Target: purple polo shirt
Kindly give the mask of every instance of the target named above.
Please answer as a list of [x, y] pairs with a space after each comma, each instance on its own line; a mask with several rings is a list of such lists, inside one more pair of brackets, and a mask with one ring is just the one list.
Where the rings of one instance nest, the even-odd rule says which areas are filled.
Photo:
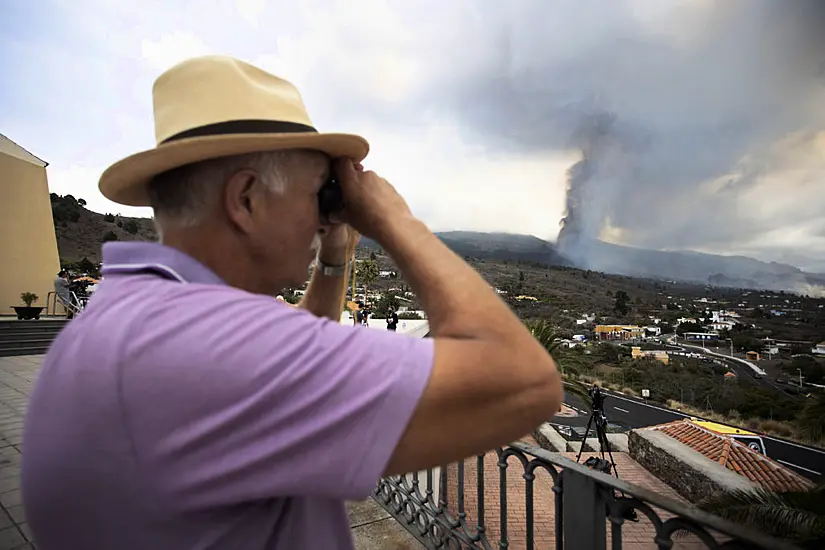
[[151, 243], [107, 243], [103, 250], [105, 277], [83, 313], [64, 328], [47, 355], [29, 404], [23, 439], [22, 490], [26, 514], [39, 549], [293, 549], [328, 550], [353, 548], [344, 501], [366, 498], [382, 474], [426, 386], [433, 364], [433, 341], [334, 323], [265, 296], [234, 289], [203, 265], [177, 250]]

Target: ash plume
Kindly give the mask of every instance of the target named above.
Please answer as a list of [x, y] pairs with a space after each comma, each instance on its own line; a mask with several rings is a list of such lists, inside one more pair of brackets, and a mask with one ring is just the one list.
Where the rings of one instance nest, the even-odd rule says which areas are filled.
[[438, 89], [439, 98], [460, 121], [466, 141], [485, 146], [492, 153], [576, 152], [581, 157], [568, 171], [566, 210], [559, 236], [560, 249], [583, 268], [599, 262], [594, 244], [607, 226], [621, 229], [622, 244], [655, 249], [744, 250], [777, 250], [788, 231], [815, 237], [825, 203], [825, 164], [820, 160], [825, 154], [825, 3], [812, 0], [778, 1], [758, 0], [696, 1], [677, 4], [635, 1], [560, 1], [549, 3], [534, 1], [508, 7], [487, 4], [492, 13], [460, 41], [480, 58]]

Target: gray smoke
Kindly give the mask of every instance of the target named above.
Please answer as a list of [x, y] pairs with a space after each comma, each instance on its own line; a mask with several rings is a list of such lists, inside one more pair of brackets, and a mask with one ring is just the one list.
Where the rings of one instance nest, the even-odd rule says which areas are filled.
[[[786, 151], [776, 151], [776, 144], [792, 135], [798, 148], [809, 146], [825, 126], [825, 2], [810, 0], [732, 0], [687, 4], [647, 3], [671, 6], [660, 17], [640, 22], [632, 8], [637, 2], [579, 2], [520, 2], [518, 7], [490, 8], [486, 14], [482, 39], [468, 35], [459, 39], [465, 48], [475, 48], [483, 58], [432, 93], [427, 103], [444, 102], [466, 131], [465, 138], [495, 151], [578, 151], [582, 159], [568, 170], [567, 210], [560, 234], [560, 248], [581, 265], [588, 265], [589, 245], [608, 225], [621, 228], [628, 245], [656, 248], [720, 248], [751, 245], [760, 235], [820, 219], [825, 203], [823, 188], [792, 188], [789, 180], [786, 194], [805, 193], [796, 209], [760, 217], [741, 210], [740, 202], [756, 185], [762, 176], [784, 166]], [[802, 180], [820, 181], [814, 172]]]

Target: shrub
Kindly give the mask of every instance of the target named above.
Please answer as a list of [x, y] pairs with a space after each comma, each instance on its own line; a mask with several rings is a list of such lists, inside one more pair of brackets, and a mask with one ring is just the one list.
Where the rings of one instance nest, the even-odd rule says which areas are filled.
[[27, 307], [31, 307], [33, 303], [39, 299], [39, 296], [31, 292], [23, 292], [20, 296], [22, 301]]
[[123, 229], [130, 234], [134, 235], [138, 232], [139, 228], [138, 223], [134, 220], [128, 220], [123, 223]]

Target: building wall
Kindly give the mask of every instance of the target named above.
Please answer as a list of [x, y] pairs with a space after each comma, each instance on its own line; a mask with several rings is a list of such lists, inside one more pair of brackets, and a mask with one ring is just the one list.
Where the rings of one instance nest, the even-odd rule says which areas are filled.
[[0, 233], [2, 237], [0, 247], [0, 314], [13, 314], [11, 306], [21, 305], [20, 294], [24, 292], [33, 292], [40, 297], [36, 304], [45, 306], [48, 292], [53, 290], [53, 283], [59, 269], [59, 258], [50, 202], [46, 171], [45, 167], [10, 155], [0, 150]]

